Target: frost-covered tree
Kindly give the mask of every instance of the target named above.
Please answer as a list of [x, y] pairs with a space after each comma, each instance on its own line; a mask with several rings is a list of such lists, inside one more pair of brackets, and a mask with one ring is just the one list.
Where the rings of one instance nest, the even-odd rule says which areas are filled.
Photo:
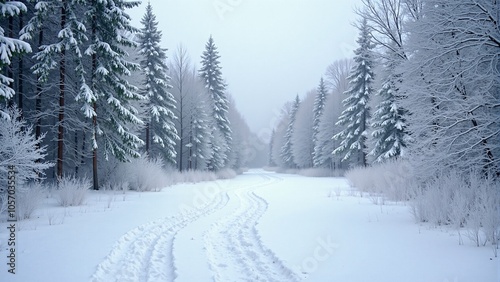
[[327, 98], [327, 92], [324, 80], [325, 79], [321, 78], [317, 91], [316, 97], [314, 102], [313, 115], [313, 133], [312, 138], [314, 146], [315, 146], [313, 156], [313, 165], [318, 167], [319, 163], [320, 153], [320, 148], [317, 146], [318, 142], [318, 135], [320, 131], [320, 124], [321, 118], [323, 114]]
[[296, 120], [296, 116], [298, 109], [300, 105], [300, 100], [298, 95], [297, 95], [292, 105], [291, 109], [289, 113], [289, 118], [285, 135], [284, 136], [284, 143], [282, 147], [281, 146], [281, 151], [280, 155], [284, 166], [290, 168], [295, 168], [296, 164], [293, 157], [293, 153], [292, 148], [293, 144], [294, 124]]
[[352, 59], [340, 59], [342, 60], [337, 60], [330, 64], [327, 68], [325, 75], [326, 75], [325, 84], [331, 91], [341, 93], [348, 89], [348, 84], [349, 82], [347, 78], [349, 76], [353, 63]]
[[406, 147], [410, 138], [409, 133], [406, 129], [406, 123], [408, 110], [403, 107], [402, 102], [407, 94], [402, 91], [401, 85], [403, 81], [400, 66], [408, 60], [407, 40], [409, 36], [408, 24], [417, 21], [421, 18], [422, 8], [425, 1], [419, 0], [362, 0], [363, 8], [356, 12], [367, 20], [372, 29], [373, 40], [382, 47], [383, 53], [380, 54], [384, 62], [382, 73], [383, 80], [380, 88], [377, 92], [380, 103], [378, 104], [371, 122], [374, 128], [372, 134], [374, 144], [370, 154], [379, 162], [386, 159], [401, 156], [402, 148]]
[[[9, 77], [3, 74], [3, 72], [7, 66], [11, 65], [13, 55], [31, 52], [31, 46], [25, 41], [7, 36], [3, 27], [0, 27], [0, 103], [4, 103], [9, 100], [14, 96], [15, 92], [12, 86], [14, 81], [12, 77]], [[22, 3], [18, 1], [2, 1], [0, 4], [0, 17], [14, 17], [26, 11], [26, 6]], [[9, 119], [7, 111], [0, 106], [0, 119]]]
[[[174, 111], [176, 107], [176, 102], [173, 95], [168, 90], [173, 87], [169, 84], [170, 78], [167, 74], [168, 70], [166, 62], [166, 49], [162, 49], [160, 45], [162, 33], [157, 28], [158, 24], [150, 3], [146, 7], [146, 12], [141, 21], [143, 27], [138, 35], [139, 39], [139, 52], [142, 56], [141, 67], [145, 77], [141, 90], [141, 94], [147, 98], [146, 107], [148, 122], [146, 126], [146, 153], [160, 153], [165, 161], [172, 164], [176, 162], [176, 150], [175, 145], [179, 138], [174, 122], [176, 118]], [[153, 143], [158, 145], [158, 149], [150, 151], [150, 138], [151, 134]]]
[[315, 145], [315, 152], [318, 152], [316, 160], [315, 166], [320, 167], [327, 167], [333, 169], [344, 169], [343, 164], [340, 157], [331, 153], [340, 145], [339, 141], [332, 138], [332, 136], [340, 132], [345, 127], [335, 124], [344, 109], [342, 105], [342, 101], [344, 97], [343, 93], [348, 89], [348, 82], [347, 78], [349, 74], [351, 62], [350, 60], [335, 61], [329, 68], [327, 72], [330, 83], [332, 87], [331, 93], [326, 100], [324, 113], [320, 119], [318, 139], [317, 143]]
[[276, 125], [275, 130], [274, 138], [272, 140], [272, 144], [271, 157], [274, 164], [279, 167], [286, 167], [286, 166], [281, 155], [282, 149], [286, 142], [285, 136], [288, 126], [290, 118], [291, 104], [293, 103], [287, 102], [283, 107], [280, 112], [280, 116]]
[[338, 124], [346, 126], [344, 130], [334, 135], [334, 138], [341, 141], [340, 145], [334, 150], [334, 154], [343, 154], [343, 160], [347, 161], [353, 154], [357, 154], [357, 165], [366, 166], [366, 151], [367, 128], [370, 112], [368, 102], [373, 91], [372, 84], [374, 76], [373, 71], [373, 57], [372, 50], [374, 46], [371, 40], [370, 29], [365, 18], [363, 19], [358, 27], [360, 33], [357, 42], [359, 46], [355, 51], [354, 64], [349, 77], [349, 89], [344, 93], [349, 96], [343, 102], [345, 109], [339, 119]]
[[314, 148], [315, 143], [313, 138], [314, 134], [314, 117], [315, 111], [314, 111], [316, 99], [318, 95], [315, 90], [310, 90], [307, 94], [303, 101], [300, 104], [295, 116], [295, 121], [293, 125], [292, 144], [292, 153], [294, 162], [298, 168], [311, 168], [313, 165]]
[[409, 26], [410, 33], [409, 44], [412, 57], [405, 63], [404, 88], [408, 95], [403, 104], [410, 112], [408, 123], [410, 132], [415, 140], [411, 145], [411, 160], [416, 162], [415, 168], [418, 174], [427, 177], [443, 170], [456, 169], [460, 171], [476, 170], [492, 175], [500, 176], [500, 129], [500, 77], [498, 57], [500, 46], [500, 32], [498, 26], [499, 5], [495, 1], [483, 0], [467, 0], [457, 1], [427, 0], [423, 3], [422, 18]]
[[[214, 121], [214, 137], [221, 135], [222, 138], [217, 138], [220, 140], [212, 140], [213, 154], [212, 153], [211, 169], [216, 170], [223, 168], [228, 161], [228, 154], [230, 150], [231, 138], [231, 130], [229, 121], [227, 117], [227, 113], [229, 108], [229, 103], [225, 93], [226, 85], [223, 80], [220, 63], [220, 55], [211, 35], [205, 46], [205, 50], [202, 55], [201, 66], [199, 74], [203, 81], [207, 92], [209, 96], [212, 109], [212, 114]], [[219, 135], [216, 131], [220, 132]]]
[[213, 154], [211, 144], [206, 141], [211, 140], [210, 125], [207, 112], [208, 108], [206, 104], [202, 100], [194, 106], [190, 116], [190, 122], [187, 131], [188, 140], [186, 146], [188, 149], [188, 169], [203, 170], [207, 168], [211, 155]]
[[145, 98], [139, 94], [138, 88], [128, 83], [125, 77], [140, 66], [126, 60], [126, 53], [123, 47], [133, 47], [137, 45], [131, 35], [137, 30], [130, 25], [130, 17], [125, 13], [125, 9], [135, 7], [140, 3], [121, 0], [109, 1], [99, 1], [93, 0], [86, 14], [90, 27], [90, 44], [84, 53], [91, 58], [91, 89], [93, 96], [80, 97], [86, 104], [86, 116], [93, 119], [93, 128], [92, 137], [94, 189], [98, 189], [97, 174], [97, 156], [99, 148], [106, 159], [111, 155], [122, 161], [127, 161], [130, 157], [140, 157], [138, 150], [144, 143], [134, 131], [134, 125], [143, 124], [142, 120], [138, 118], [138, 110], [132, 105], [131, 101]]
[[[191, 126], [190, 122], [191, 112], [192, 114], [191, 107], [192, 103], [190, 101], [196, 89], [197, 78], [195, 77], [187, 50], [181, 45], [179, 45], [169, 65], [169, 69], [171, 81], [173, 87], [171, 91], [177, 103], [175, 113], [178, 118], [176, 120], [176, 126], [179, 137], [177, 144], [177, 165], [180, 171], [181, 171], [187, 168], [188, 160], [188, 152], [190, 149], [184, 145], [189, 143], [190, 136], [188, 133]], [[200, 93], [196, 93], [197, 96]]]
[[344, 108], [342, 106], [342, 101], [344, 97], [343, 93], [348, 89], [348, 77], [351, 69], [352, 61], [348, 59], [334, 61], [327, 69], [326, 74], [326, 80], [325, 84], [328, 85], [331, 90], [331, 94], [326, 98], [324, 112], [320, 119], [319, 128], [319, 132], [317, 136], [317, 141], [315, 145], [315, 150], [318, 154], [314, 165], [317, 167], [327, 167], [333, 169], [342, 169], [341, 159], [336, 155], [331, 154], [338, 146], [340, 142], [331, 137], [343, 129], [343, 126], [335, 125]]
[[39, 179], [44, 173], [45, 170], [53, 165], [48, 162], [42, 161], [46, 156], [46, 146], [40, 146], [43, 136], [37, 140], [33, 133], [33, 128], [26, 123], [26, 121], [20, 118], [21, 114], [19, 110], [14, 108], [9, 108], [6, 113], [11, 117], [8, 119], [0, 118], [0, 180], [2, 188], [7, 187], [6, 183], [8, 167], [13, 165], [16, 172], [16, 177], [20, 183], [28, 179]]
[[398, 73], [398, 67], [397, 62], [402, 62], [398, 57], [394, 58], [396, 54], [390, 50], [387, 53], [388, 58], [385, 63], [383, 71], [386, 74], [381, 87], [376, 94], [381, 99], [375, 110], [371, 119], [371, 126], [373, 130], [372, 134], [374, 146], [370, 153], [374, 157], [376, 162], [381, 162], [385, 160], [402, 156], [404, 148], [408, 145], [410, 138], [407, 129], [407, 123], [406, 121], [407, 113], [406, 109], [401, 106], [401, 100], [400, 89], [402, 73]]

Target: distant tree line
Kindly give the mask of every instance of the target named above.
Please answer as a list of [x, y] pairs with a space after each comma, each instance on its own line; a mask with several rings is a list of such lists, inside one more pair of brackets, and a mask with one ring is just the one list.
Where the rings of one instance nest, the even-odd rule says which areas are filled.
[[485, 0], [466, 0], [454, 1], [432, 0], [362, 0], [362, 6], [356, 12], [360, 19], [357, 24], [359, 35], [353, 58], [334, 62], [328, 69], [316, 90], [310, 90], [302, 101], [298, 98], [284, 106], [280, 121], [274, 130], [270, 146], [270, 163], [285, 168], [313, 168], [346, 169], [403, 158], [411, 163], [415, 173], [423, 179], [451, 170], [467, 172], [478, 172], [485, 176], [498, 178], [500, 174], [500, 6], [497, 1]]

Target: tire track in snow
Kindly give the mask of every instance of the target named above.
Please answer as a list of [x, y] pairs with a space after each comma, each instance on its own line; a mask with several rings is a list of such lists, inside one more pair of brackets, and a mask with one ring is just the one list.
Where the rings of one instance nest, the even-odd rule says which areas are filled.
[[232, 214], [221, 221], [214, 223], [210, 229], [205, 233], [205, 244], [210, 267], [214, 273], [214, 281], [296, 281], [300, 280], [299, 276], [291, 270], [287, 268], [283, 262], [269, 249], [264, 245], [256, 228], [259, 220], [267, 209], [268, 203], [261, 197], [255, 194], [254, 190], [258, 188], [270, 185], [282, 179], [276, 177], [264, 174], [260, 174], [267, 180], [264, 184], [256, 185], [247, 188], [236, 190], [231, 193], [232, 198], [235, 198], [239, 203], [238, 209]]
[[122, 282], [131, 281], [173, 281], [176, 277], [173, 253], [172, 252], [174, 239], [177, 233], [190, 223], [205, 215], [212, 213], [224, 207], [227, 203], [229, 199], [227, 193], [221, 193], [216, 194], [203, 208], [194, 210], [171, 217], [147, 223], [133, 229], [125, 234], [116, 242], [111, 251], [102, 263], [98, 265], [97, 270], [91, 278], [91, 282], [105, 282], [118, 281]]

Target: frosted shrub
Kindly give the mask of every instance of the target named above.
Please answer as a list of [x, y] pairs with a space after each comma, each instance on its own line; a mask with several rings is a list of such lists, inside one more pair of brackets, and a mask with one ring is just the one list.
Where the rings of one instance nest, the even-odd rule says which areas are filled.
[[17, 189], [16, 194], [16, 199], [17, 219], [20, 220], [29, 219], [33, 215], [34, 211], [38, 208], [41, 203], [45, 193], [44, 187], [39, 183], [33, 183]]
[[172, 179], [168, 177], [166, 170], [164, 168], [163, 160], [160, 158], [154, 158], [150, 159], [145, 155], [135, 159], [130, 162], [123, 163], [121, 162], [116, 164], [112, 169], [113, 172], [110, 176], [108, 185], [115, 190], [127, 190], [127, 189], [139, 191], [158, 191], [167, 186], [173, 184]]
[[78, 206], [83, 204], [87, 196], [88, 190], [92, 187], [90, 179], [88, 177], [78, 178], [71, 176], [66, 176], [61, 179], [59, 179], [57, 187], [57, 198], [60, 205], [64, 207], [73, 206]]
[[411, 199], [409, 206], [414, 217], [417, 222], [427, 222], [429, 218], [427, 214], [428, 210], [425, 195], [424, 189], [420, 186], [416, 184], [412, 184], [409, 188], [409, 196]]
[[[470, 185], [473, 189], [473, 198], [470, 205], [469, 214], [467, 221], [468, 237], [478, 246], [489, 241], [493, 244], [497, 244], [498, 242], [500, 231], [500, 193], [498, 189], [500, 183], [491, 179], [480, 178], [477, 173], [470, 176]], [[484, 235], [484, 241], [482, 242], [481, 230]]]
[[469, 202], [472, 198], [472, 189], [463, 181], [461, 181], [453, 192], [452, 197], [450, 204], [449, 211], [449, 220], [453, 227], [457, 230], [458, 236], [459, 244], [463, 244], [462, 235], [460, 230], [465, 226], [471, 203]]
[[149, 159], [145, 156], [140, 157], [142, 158], [135, 159], [130, 163], [125, 163], [127, 175], [127, 179], [132, 190], [143, 191], [159, 191], [164, 187], [168, 186], [172, 184], [169, 180], [165, 171], [163, 168], [163, 160], [160, 158]]
[[356, 188], [363, 192], [374, 192], [374, 188], [372, 179], [371, 178], [371, 168], [365, 168], [357, 167], [359, 168], [354, 168], [347, 171], [345, 175], [349, 182], [351, 186]]
[[445, 225], [449, 223], [448, 218], [452, 192], [451, 187], [447, 181], [449, 181], [449, 177], [445, 176], [446, 177], [440, 177], [435, 179], [426, 185], [425, 190], [424, 198], [427, 203], [425, 208], [428, 209], [427, 214], [429, 218], [429, 222], [434, 223], [436, 225]]
[[218, 179], [231, 179], [236, 177], [237, 175], [237, 174], [234, 170], [230, 169], [223, 169], [217, 172], [216, 171], [216, 175]]
[[390, 161], [383, 163], [374, 164], [373, 166], [365, 168], [361, 167], [350, 169], [345, 175], [353, 187], [355, 187], [363, 192], [379, 194], [383, 194], [388, 199], [394, 201], [403, 201], [408, 199], [407, 187], [412, 181], [412, 169], [406, 161], [399, 160], [395, 161]]
[[[449, 172], [451, 173], [439, 175], [422, 184], [412, 186], [410, 194], [412, 211], [418, 221], [426, 222], [430, 222], [436, 225], [446, 225], [454, 221], [460, 221], [460, 215], [453, 206], [455, 194], [460, 195], [459, 193], [465, 193], [465, 191], [457, 192], [466, 188], [463, 185], [463, 180], [459, 174], [455, 172]], [[456, 213], [455, 218], [451, 216], [452, 213]], [[456, 202], [457, 207], [461, 205], [459, 202]]]
[[484, 245], [489, 241], [493, 245], [496, 254], [500, 231], [500, 193], [498, 180], [486, 179], [479, 173], [471, 172], [465, 176], [457, 171], [451, 171], [446, 174], [437, 175], [421, 185], [415, 184], [409, 186], [410, 206], [412, 212], [416, 220], [423, 222], [430, 222], [437, 225], [450, 224], [457, 230], [459, 237], [459, 244], [463, 244], [461, 229], [464, 228], [466, 236], [477, 246]]

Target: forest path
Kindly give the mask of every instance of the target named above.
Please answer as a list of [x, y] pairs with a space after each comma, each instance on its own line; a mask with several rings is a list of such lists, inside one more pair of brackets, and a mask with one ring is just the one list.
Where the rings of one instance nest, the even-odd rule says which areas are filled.
[[270, 188], [283, 179], [272, 174], [261, 171], [251, 172], [236, 180], [208, 182], [194, 196], [191, 202], [179, 204], [181, 214], [147, 223], [129, 231], [118, 240], [92, 277], [91, 281], [295, 281], [299, 280], [296, 274], [285, 266], [273, 252], [263, 244], [256, 228], [260, 218], [267, 210], [268, 204], [263, 198], [257, 195], [256, 190], [263, 188]]

